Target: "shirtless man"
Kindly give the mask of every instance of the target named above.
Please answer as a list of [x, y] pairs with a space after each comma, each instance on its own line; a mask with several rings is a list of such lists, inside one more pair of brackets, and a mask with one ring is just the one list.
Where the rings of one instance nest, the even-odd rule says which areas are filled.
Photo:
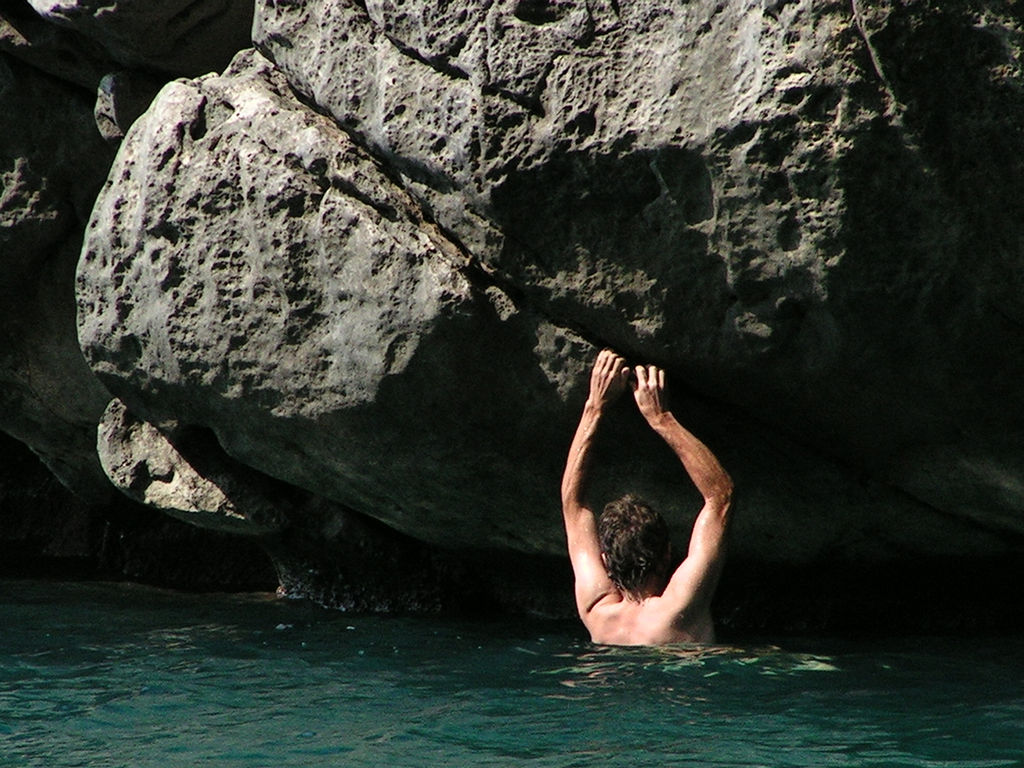
[[[575, 594], [578, 612], [594, 643], [617, 645], [656, 645], [684, 642], [711, 643], [715, 640], [710, 604], [722, 570], [733, 483], [710, 450], [679, 423], [665, 404], [665, 372], [654, 366], [637, 366], [633, 380], [623, 358], [609, 350], [600, 352], [592, 370], [589, 396], [571, 446], [560, 490], [570, 558], [575, 576]], [[599, 523], [583, 499], [587, 471], [597, 429], [606, 410], [630, 385], [641, 414], [676, 454], [704, 499], [704, 506], [695, 521], [686, 558], [671, 576], [669, 530], [659, 515], [632, 495], [607, 505]]]

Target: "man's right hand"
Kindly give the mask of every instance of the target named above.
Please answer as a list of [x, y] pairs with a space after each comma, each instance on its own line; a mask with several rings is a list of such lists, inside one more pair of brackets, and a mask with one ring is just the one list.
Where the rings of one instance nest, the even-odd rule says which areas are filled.
[[636, 381], [633, 385], [633, 394], [641, 414], [646, 418], [649, 423], [653, 423], [659, 416], [667, 411], [665, 400], [665, 371], [653, 365], [636, 367]]
[[595, 362], [591, 376], [589, 404], [600, 409], [617, 399], [626, 388], [629, 380], [629, 369], [625, 364], [624, 358], [609, 349], [604, 349], [599, 354]]

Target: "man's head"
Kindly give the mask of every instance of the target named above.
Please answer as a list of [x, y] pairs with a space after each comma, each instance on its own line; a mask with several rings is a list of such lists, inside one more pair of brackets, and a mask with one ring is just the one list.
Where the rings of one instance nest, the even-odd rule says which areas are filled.
[[630, 596], [637, 599], [644, 597], [652, 589], [661, 590], [667, 580], [670, 561], [670, 541], [668, 528], [661, 515], [636, 496], [629, 494], [606, 505], [598, 523], [598, 533], [604, 560], [609, 576], [616, 585]]

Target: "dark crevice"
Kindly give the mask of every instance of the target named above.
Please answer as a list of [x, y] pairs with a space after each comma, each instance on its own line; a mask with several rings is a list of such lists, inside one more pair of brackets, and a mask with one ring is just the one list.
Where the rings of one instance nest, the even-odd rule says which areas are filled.
[[427, 57], [411, 46], [399, 40], [389, 33], [383, 31], [384, 35], [400, 53], [413, 60], [430, 68], [439, 73], [455, 79], [464, 80], [470, 80], [467, 72], [449, 62], [446, 58], [441, 56]]
[[393, 222], [400, 218], [398, 211], [395, 207], [374, 199], [360, 190], [350, 181], [339, 176], [332, 176], [330, 185], [335, 189], [375, 210], [384, 218]]
[[[377, 169], [398, 187], [406, 189], [402, 176], [442, 193], [449, 193], [457, 189], [456, 183], [440, 171], [414, 159], [393, 153], [370, 142], [354, 123], [341, 122], [326, 108], [317, 103], [315, 99], [298, 90], [288, 82], [289, 94], [298, 102], [316, 114], [328, 119], [331, 123], [344, 133], [355, 146], [364, 152], [375, 162]], [[363, 200], [374, 207], [378, 204]], [[332, 179], [332, 184], [337, 185]]]
[[[448, 56], [426, 56], [414, 47], [402, 41], [375, 23], [367, 10], [364, 0], [353, 0], [354, 4], [364, 13], [364, 23], [371, 25], [383, 35], [402, 55], [439, 73], [453, 79], [469, 82], [471, 78], [465, 70], [451, 63]], [[554, 58], [546, 66], [532, 95], [526, 96], [485, 82], [480, 88], [483, 95], [493, 95], [506, 99], [540, 119], [546, 115], [539, 98], [546, 86], [546, 81], [554, 65]], [[388, 159], [401, 167], [413, 179], [437, 188], [437, 174], [425, 168], [422, 164], [400, 156], [388, 155]], [[304, 96], [291, 87], [296, 98], [319, 114], [329, 117], [354, 139], [359, 135], [356, 126], [342, 123], [326, 109], [318, 105], [314, 98]], [[271, 36], [264, 41], [254, 42], [255, 49], [276, 66], [280, 67], [268, 42], [283, 43], [283, 47], [291, 48], [292, 44], [277, 36]], [[360, 146], [366, 146], [365, 139], [358, 139]], [[448, 188], [439, 191], [452, 191]], [[483, 71], [485, 81], [487, 73]]]
[[[201, 24], [206, 25], [219, 18], [228, 15], [231, 9], [230, 3], [224, 5], [221, 9], [217, 9], [205, 0], [195, 0], [183, 7], [166, 21], [166, 28], [170, 34], [179, 34], [173, 27], [178, 26], [182, 31], [193, 30]], [[213, 10], [204, 15], [203, 10]]]
[[518, 0], [512, 14], [521, 21], [534, 25], [543, 25], [559, 21], [563, 18], [566, 12], [564, 8], [559, 8], [560, 4], [552, 0]]
[[872, 66], [889, 100], [889, 109], [894, 120], [899, 125], [903, 109], [897, 98], [893, 87], [885, 73], [878, 53], [870, 39], [859, 5], [859, 0], [850, 0], [851, 9], [856, 27], [865, 44]]
[[[366, 21], [376, 27], [401, 54], [443, 75], [459, 80], [470, 81], [470, 75], [466, 71], [451, 63], [448, 57], [438, 56], [426, 56], [414, 47], [400, 40], [390, 33], [376, 25], [367, 13]], [[481, 88], [482, 95], [495, 95], [506, 99], [539, 118], [543, 118], [545, 113], [540, 100], [540, 95], [546, 86], [546, 80], [553, 67], [554, 58], [546, 66], [544, 71], [538, 81], [538, 85], [533, 94], [528, 96], [486, 83]], [[365, 4], [357, 2], [362, 9], [366, 12]], [[540, 1], [546, 6], [544, 0]]]
[[547, 87], [548, 79], [554, 69], [555, 63], [564, 53], [560, 52], [556, 52], [552, 58], [547, 62], [537, 82], [533, 92], [530, 97], [531, 101], [536, 104], [538, 117], [543, 117], [545, 114], [542, 104], [542, 96]]
[[412, 46], [400, 40], [376, 23], [369, 12], [365, 0], [351, 0], [361, 10], [364, 17], [364, 22], [378, 30], [400, 53], [413, 60], [428, 67], [441, 74], [460, 80], [469, 80], [469, 75], [465, 71], [449, 62], [447, 58], [438, 56], [432, 57], [425, 56]]
[[206, 110], [206, 99], [204, 98], [200, 104], [194, 119], [188, 126], [188, 134], [193, 142], [199, 141], [206, 135], [208, 130]]
[[486, 96], [497, 96], [506, 99], [520, 107], [536, 117], [543, 118], [545, 113], [539, 101], [532, 97], [528, 97], [491, 84], [484, 84], [481, 89], [482, 94]]

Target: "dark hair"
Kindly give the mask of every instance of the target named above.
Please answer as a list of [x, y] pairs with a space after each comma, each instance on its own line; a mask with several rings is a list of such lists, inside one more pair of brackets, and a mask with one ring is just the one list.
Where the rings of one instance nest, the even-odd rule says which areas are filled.
[[670, 557], [670, 541], [668, 528], [662, 516], [641, 499], [630, 493], [606, 505], [598, 523], [598, 533], [609, 576], [618, 587], [632, 597], [641, 598], [653, 575], [663, 581], [667, 575]]

